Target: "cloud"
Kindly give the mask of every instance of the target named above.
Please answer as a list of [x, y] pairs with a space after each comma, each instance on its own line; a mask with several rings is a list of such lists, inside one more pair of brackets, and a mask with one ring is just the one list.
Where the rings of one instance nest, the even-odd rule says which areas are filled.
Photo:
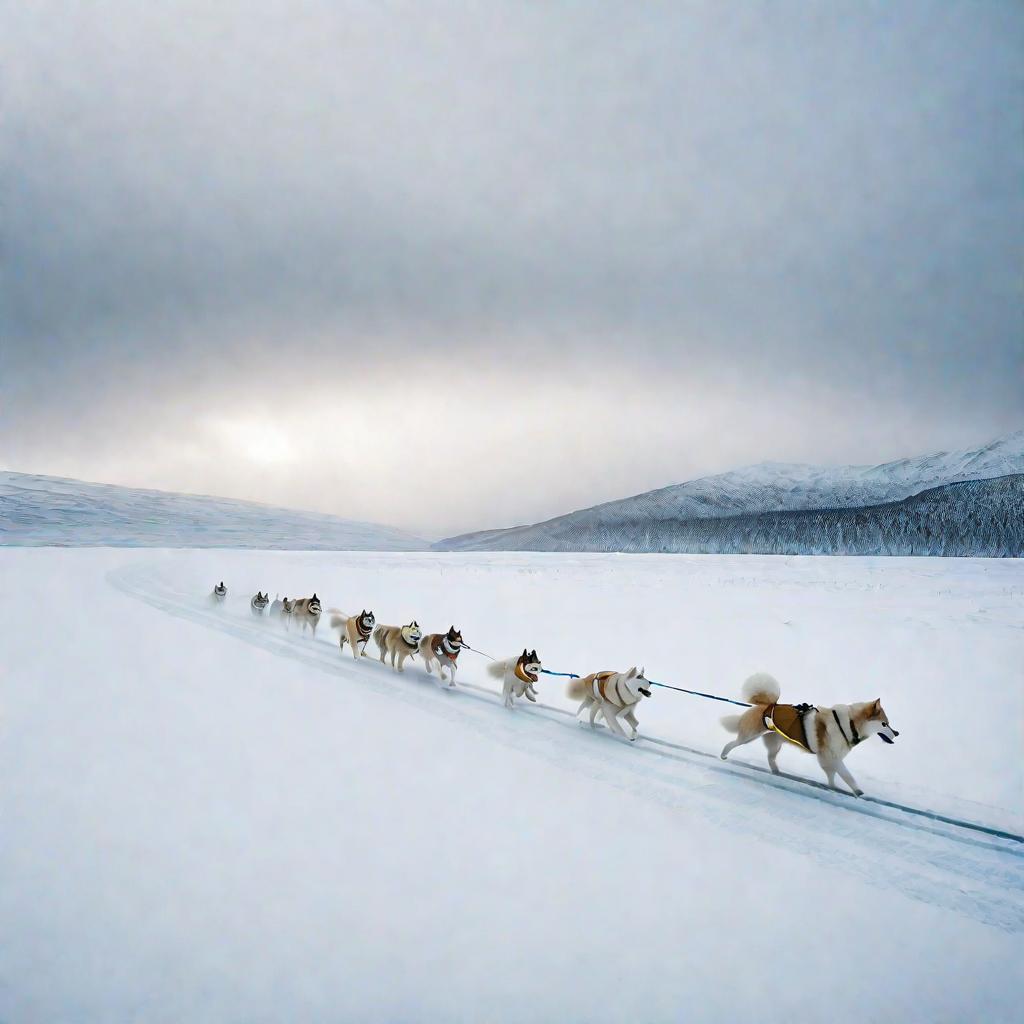
[[[6, 16], [5, 204], [0, 458], [28, 468], [146, 477], [170, 487], [230, 486], [250, 497], [310, 496], [340, 512], [416, 526], [468, 526], [533, 517], [536, 507], [615, 496], [614, 488], [673, 483], [688, 471], [761, 458], [867, 459], [974, 441], [1021, 424], [1024, 372], [1019, 272], [1024, 254], [1024, 144], [1018, 128], [1024, 16], [1015, 4], [912, 3], [814, 8], [799, 4], [514, 5], [242, 4], [27, 4]], [[446, 448], [490, 401], [486, 441], [444, 488], [417, 478], [416, 522], [407, 520], [389, 457], [409, 460], [410, 443]], [[368, 455], [357, 494], [295, 442], [294, 412], [360, 435]], [[205, 425], [225, 410], [280, 455], [273, 470]], [[561, 407], [585, 406], [612, 429], [584, 445], [534, 394]], [[507, 495], [487, 462], [532, 462], [532, 487]], [[657, 441], [640, 461], [642, 408]], [[654, 423], [672, 423], [686, 450], [663, 440]], [[724, 429], [713, 436], [693, 426], [704, 416]], [[637, 442], [619, 451], [611, 439], [624, 433]]]

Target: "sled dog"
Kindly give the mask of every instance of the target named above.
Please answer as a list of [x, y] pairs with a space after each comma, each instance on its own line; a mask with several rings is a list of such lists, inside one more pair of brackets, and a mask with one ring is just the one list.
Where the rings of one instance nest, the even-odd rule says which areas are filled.
[[366, 646], [373, 632], [375, 625], [375, 618], [372, 611], [362, 610], [358, 616], [347, 616], [336, 609], [331, 609], [330, 626], [340, 631], [340, 647], [342, 651], [347, 640], [350, 644], [353, 652], [353, 657], [357, 659], [361, 656], [366, 656]]
[[733, 749], [763, 736], [770, 770], [778, 775], [777, 756], [786, 740], [815, 755], [832, 789], [837, 789], [834, 775], [839, 774], [856, 797], [864, 794], [843, 761], [854, 747], [875, 734], [890, 745], [900, 733], [891, 727], [880, 700], [828, 707], [779, 704], [780, 684], [767, 673], [758, 673], [747, 679], [742, 690], [743, 699], [755, 706], [739, 715], [725, 716], [720, 720], [726, 729], [737, 734], [737, 738], [726, 744], [720, 755], [724, 761]]
[[423, 657], [427, 673], [431, 675], [431, 666], [433, 662], [437, 663], [439, 680], [444, 681], [444, 670], [446, 666], [449, 673], [449, 686], [455, 687], [454, 676], [457, 665], [457, 658], [464, 644], [461, 633], [452, 625], [446, 634], [429, 634], [420, 641], [420, 651]]
[[294, 603], [285, 596], [283, 599], [276, 597], [270, 608], [269, 613], [272, 617], [276, 616], [281, 620], [286, 622], [291, 613]]
[[404, 672], [404, 663], [407, 658], [414, 657], [419, 648], [422, 632], [417, 622], [414, 620], [405, 626], [380, 625], [373, 630], [373, 638], [380, 651], [380, 661], [384, 664], [386, 655], [390, 655], [392, 669], [396, 667], [397, 657], [397, 671]]
[[642, 698], [651, 696], [649, 684], [644, 675], [645, 669], [634, 667], [625, 672], [603, 671], [570, 681], [567, 692], [570, 699], [580, 699], [582, 702], [576, 712], [577, 716], [586, 709], [590, 711], [590, 726], [594, 726], [597, 713], [602, 713], [611, 731], [626, 737], [620, 721], [625, 721], [630, 728], [629, 740], [634, 741], [638, 735], [638, 724], [635, 714], [635, 708]]
[[300, 624], [304, 632], [307, 626], [311, 626], [314, 638], [319, 620], [322, 613], [322, 605], [315, 592], [312, 597], [297, 599], [293, 602], [290, 615], [290, 619]]
[[219, 604], [225, 601], [227, 594], [227, 589], [223, 581], [220, 581], [213, 589], [210, 598], [211, 602], [215, 604]]
[[503, 679], [503, 700], [506, 708], [512, 708], [515, 699], [524, 697], [534, 703], [537, 698], [534, 686], [543, 667], [535, 650], [528, 652], [525, 647], [521, 655], [494, 662], [488, 665], [487, 670], [492, 677]]
[[253, 615], [262, 616], [269, 602], [269, 596], [259, 591], [252, 598], [250, 604]]

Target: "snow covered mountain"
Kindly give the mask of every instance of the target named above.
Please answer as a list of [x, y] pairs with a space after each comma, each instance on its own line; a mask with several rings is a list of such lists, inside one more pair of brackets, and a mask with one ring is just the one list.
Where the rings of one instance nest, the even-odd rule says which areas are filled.
[[301, 550], [422, 550], [428, 542], [394, 528], [312, 512], [284, 509], [233, 499], [138, 489], [29, 474], [0, 471], [0, 546], [220, 547]]
[[[873, 466], [821, 467], [794, 464], [764, 463], [610, 502], [531, 526], [464, 535], [442, 541], [435, 547], [451, 550], [485, 550], [698, 551], [784, 553], [999, 554], [1022, 553], [1024, 509], [1018, 489], [977, 487], [934, 494], [934, 503], [906, 502], [922, 492], [966, 481], [992, 480], [1024, 473], [1024, 431], [1018, 431], [976, 449], [930, 455]], [[1006, 516], [1007, 526], [991, 527], [972, 518], [976, 503], [994, 504], [996, 521]], [[861, 510], [861, 516], [838, 516], [838, 510]], [[870, 521], [872, 529], [861, 532], [852, 528]]]

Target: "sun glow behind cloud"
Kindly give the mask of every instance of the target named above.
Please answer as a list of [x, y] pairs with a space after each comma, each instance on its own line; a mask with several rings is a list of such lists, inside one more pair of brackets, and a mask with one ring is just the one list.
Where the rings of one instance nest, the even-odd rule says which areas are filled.
[[245, 417], [212, 419], [207, 425], [207, 429], [220, 447], [233, 457], [245, 459], [258, 465], [271, 466], [290, 463], [295, 457], [295, 448], [287, 431], [281, 424], [249, 415]]

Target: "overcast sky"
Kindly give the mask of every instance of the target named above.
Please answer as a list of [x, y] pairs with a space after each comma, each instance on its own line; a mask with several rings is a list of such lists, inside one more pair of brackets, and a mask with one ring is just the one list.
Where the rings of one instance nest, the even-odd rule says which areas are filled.
[[1024, 425], [1024, 4], [991, 2], [468, 2], [246, 2], [124, 3], [0, 3], [2, 249], [0, 384], [0, 467], [133, 485], [223, 494], [386, 522], [431, 535], [519, 523], [755, 461], [868, 462], [977, 443]]

